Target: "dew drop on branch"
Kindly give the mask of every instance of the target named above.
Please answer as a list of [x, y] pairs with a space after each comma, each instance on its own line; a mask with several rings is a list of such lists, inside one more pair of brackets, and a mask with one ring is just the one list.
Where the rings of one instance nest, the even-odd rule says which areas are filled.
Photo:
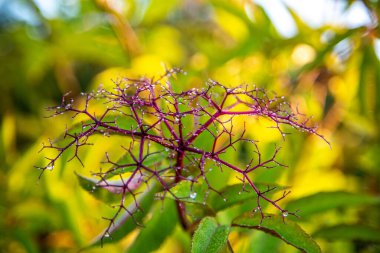
[[195, 199], [197, 195], [197, 193], [195, 192], [191, 192], [189, 197], [192, 199]]
[[54, 169], [54, 165], [50, 165], [45, 168], [48, 170], [53, 170]]

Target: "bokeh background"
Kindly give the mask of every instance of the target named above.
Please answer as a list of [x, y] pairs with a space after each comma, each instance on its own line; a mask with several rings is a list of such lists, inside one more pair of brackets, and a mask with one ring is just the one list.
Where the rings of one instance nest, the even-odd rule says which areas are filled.
[[[350, 1], [334, 0], [301, 1], [191, 0], [0, 0], [0, 224], [0, 252], [75, 252], [86, 245], [104, 226], [101, 216], [111, 211], [80, 189], [73, 173], [79, 164], [61, 165], [66, 169], [47, 173], [39, 180], [39, 172], [32, 167], [43, 159], [38, 152], [46, 138], [58, 136], [69, 122], [68, 118], [45, 119], [47, 106], [59, 104], [62, 95], [71, 90], [72, 98], [101, 85], [110, 85], [115, 78], [126, 76], [158, 76], [167, 67], [181, 67], [188, 73], [182, 84], [184, 88], [201, 87], [209, 77], [230, 87], [245, 83], [264, 87], [286, 97], [304, 113], [313, 117], [321, 132], [331, 143], [331, 149], [323, 140], [302, 134], [289, 135], [284, 143], [278, 135], [262, 133], [259, 140], [270, 143], [277, 142], [283, 147], [280, 159], [290, 167], [264, 178], [293, 187], [289, 200], [323, 192], [345, 191], [372, 198], [367, 204], [348, 199], [334, 208], [316, 211], [312, 218], [300, 224], [312, 234], [325, 252], [380, 252], [380, 211], [379, 207], [380, 185], [380, 147], [379, 136], [380, 114], [380, 46], [378, 20], [380, 2], [375, 0]], [[189, 252], [178, 234], [166, 240], [157, 252]], [[130, 244], [137, 232], [118, 243], [84, 250], [84, 252], [120, 252]], [[99, 148], [86, 156], [87, 169], [98, 165], [105, 150]], [[320, 228], [348, 223], [348, 233], [327, 235]], [[236, 238], [231, 239], [242, 252], [271, 252], [256, 246], [246, 246]], [[278, 243], [277, 252], [294, 252], [294, 248]], [[104, 149], [111, 148], [109, 143], [103, 142]], [[257, 234], [257, 243], [263, 235]]]

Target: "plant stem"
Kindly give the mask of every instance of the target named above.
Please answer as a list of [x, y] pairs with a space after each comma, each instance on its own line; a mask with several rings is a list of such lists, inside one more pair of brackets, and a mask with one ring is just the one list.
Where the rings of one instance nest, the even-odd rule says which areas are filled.
[[[189, 226], [188, 221], [186, 217], [186, 208], [184, 202], [180, 201], [181, 200], [176, 200], [176, 205], [178, 213], [180, 224], [181, 222], [181, 225], [185, 231], [187, 230]], [[182, 180], [181, 175], [183, 164], [184, 152], [179, 150], [176, 163], [176, 173], [175, 182], [178, 183]]]

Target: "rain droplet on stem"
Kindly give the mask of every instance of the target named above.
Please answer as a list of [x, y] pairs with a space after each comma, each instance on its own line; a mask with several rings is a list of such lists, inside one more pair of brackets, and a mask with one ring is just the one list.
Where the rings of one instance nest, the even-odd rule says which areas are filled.
[[191, 192], [189, 197], [192, 199], [195, 199], [197, 195], [197, 193], [195, 192]]

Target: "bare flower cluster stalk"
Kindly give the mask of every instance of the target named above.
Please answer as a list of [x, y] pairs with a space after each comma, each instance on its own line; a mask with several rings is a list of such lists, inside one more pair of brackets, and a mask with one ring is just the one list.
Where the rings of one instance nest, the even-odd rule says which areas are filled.
[[[286, 190], [279, 199], [270, 199], [267, 194], [272, 188], [261, 192], [250, 177], [257, 169], [284, 166], [275, 160], [280, 148], [275, 148], [273, 155], [269, 158], [264, 158], [255, 140], [248, 137], [244, 121], [259, 118], [265, 118], [273, 122], [273, 127], [285, 138], [284, 125], [288, 125], [299, 131], [304, 131], [318, 136], [325, 140], [316, 130], [315, 126], [310, 126], [307, 118], [296, 110], [294, 111], [284, 99], [268, 94], [265, 90], [254, 87], [244, 86], [230, 88], [210, 79], [203, 89], [193, 89], [177, 92], [178, 87], [172, 87], [171, 77], [183, 72], [179, 69], [171, 69], [158, 79], [133, 79], [125, 78], [116, 82], [113, 90], [100, 89], [83, 95], [85, 99], [84, 106], [75, 106], [73, 100], [68, 101], [64, 96], [61, 105], [49, 108], [53, 117], [65, 113], [71, 113], [73, 118], [79, 117], [83, 118], [79, 130], [66, 130], [63, 143], [49, 140], [49, 144], [43, 144], [43, 149], [56, 149], [56, 155], [49, 157], [46, 166], [38, 167], [43, 172], [54, 168], [56, 162], [66, 152], [74, 152], [71, 159], [76, 159], [83, 165], [78, 151], [85, 145], [92, 145], [89, 141], [91, 136], [100, 134], [106, 136], [119, 135], [124, 136], [130, 141], [128, 146], [123, 145], [126, 159], [114, 161], [106, 154], [107, 168], [93, 174], [99, 178], [98, 187], [106, 188], [111, 192], [121, 194], [121, 200], [113, 217], [109, 219], [109, 225], [103, 236], [108, 237], [117, 217], [125, 210], [133, 217], [125, 202], [126, 196], [134, 196], [136, 209], [140, 209], [136, 189], [142, 184], [154, 180], [160, 185], [165, 194], [171, 194], [176, 200], [180, 221], [186, 230], [190, 225], [186, 216], [185, 203], [172, 192], [172, 187], [182, 181], [190, 181], [192, 185], [198, 183], [206, 184], [209, 190], [224, 196], [210, 184], [207, 174], [213, 167], [222, 170], [232, 170], [241, 181], [244, 187], [250, 187], [257, 193], [257, 206], [252, 209], [260, 212], [263, 219], [262, 201], [265, 201], [279, 210], [283, 217], [297, 214], [284, 209], [277, 203], [290, 192]], [[225, 155], [231, 150], [236, 150], [243, 141], [252, 146], [252, 160], [242, 166], [242, 161], [232, 161]], [[104, 111], [98, 114], [90, 113], [91, 104], [99, 101], [104, 102]], [[164, 157], [165, 161], [149, 163], [155, 157]], [[189, 197], [194, 199], [197, 193], [192, 193]], [[118, 176], [118, 180], [110, 179]], [[130, 172], [127, 178], [125, 172]], [[203, 142], [202, 146], [196, 145]], [[201, 140], [207, 140], [206, 144]]]

